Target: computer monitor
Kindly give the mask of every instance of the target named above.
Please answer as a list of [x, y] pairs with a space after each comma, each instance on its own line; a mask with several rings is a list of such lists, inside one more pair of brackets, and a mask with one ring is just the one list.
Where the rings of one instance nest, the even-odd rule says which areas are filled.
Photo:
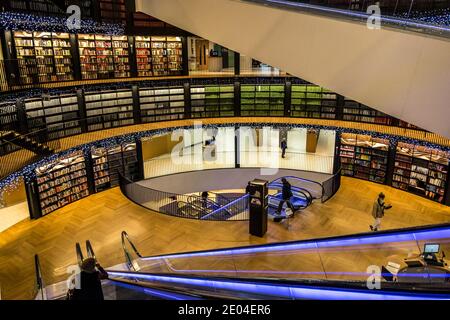
[[424, 247], [424, 254], [434, 253], [438, 253], [440, 250], [440, 245], [438, 244], [425, 244]]

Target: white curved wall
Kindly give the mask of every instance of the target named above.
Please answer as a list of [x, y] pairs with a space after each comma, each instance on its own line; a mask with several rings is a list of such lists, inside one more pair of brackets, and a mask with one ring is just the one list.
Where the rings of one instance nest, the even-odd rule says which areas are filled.
[[301, 78], [329, 89], [391, 115], [450, 138], [450, 110], [449, 106], [450, 96], [450, 41], [384, 28], [380, 30], [370, 30], [363, 24], [342, 21], [298, 12], [269, 8], [264, 6], [232, 0], [136, 0], [137, 9], [197, 35], [286, 71]]

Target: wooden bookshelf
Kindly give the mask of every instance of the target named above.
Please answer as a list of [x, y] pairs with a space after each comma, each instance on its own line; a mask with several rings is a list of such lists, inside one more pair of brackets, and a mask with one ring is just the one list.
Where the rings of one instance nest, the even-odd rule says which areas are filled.
[[396, 188], [414, 193], [442, 203], [444, 200], [450, 155], [450, 153], [439, 150], [417, 145], [408, 144], [399, 142], [397, 146], [396, 153], [393, 180], [392, 186]]
[[152, 60], [151, 51], [151, 36], [135, 36], [136, 57], [138, 74], [138, 77], [149, 77], [153, 76]]
[[46, 215], [66, 205], [89, 195], [88, 182], [86, 174], [86, 166], [83, 153], [82, 151], [78, 151], [66, 156], [58, 159], [44, 166], [35, 169], [37, 188], [39, 192], [39, 199], [41, 215]]
[[113, 57], [114, 61], [114, 78], [126, 78], [130, 77], [130, 65], [128, 37], [126, 36], [112, 36]]
[[99, 192], [119, 185], [119, 173], [132, 180], [136, 180], [138, 176], [138, 162], [135, 143], [125, 143], [123, 144], [97, 148], [93, 147], [91, 150], [91, 154], [93, 163], [94, 183], [95, 191]]
[[133, 109], [133, 101], [131, 89], [123, 89], [121, 90], [103, 90], [85, 93], [85, 97], [87, 121], [88, 131], [92, 131], [134, 124]]
[[276, 85], [267, 85], [243, 84], [241, 87], [241, 116], [284, 116], [284, 84]]
[[151, 122], [171, 120], [178, 120], [184, 118], [184, 88], [181, 86], [172, 86], [168, 87], [159, 87], [139, 88], [141, 115], [142, 122]]
[[203, 117], [207, 118], [212, 117], [219, 117], [234, 116], [234, 87], [231, 83], [230, 85], [220, 85], [198, 86], [191, 86], [191, 114], [192, 118], [198, 118]]
[[389, 141], [365, 135], [360, 135], [348, 133], [342, 133], [341, 136], [340, 157], [342, 170], [342, 174], [346, 176], [350, 176], [362, 179], [384, 184], [386, 180], [389, 146]]
[[315, 118], [336, 119], [336, 111], [337, 95], [329, 90], [313, 85], [308, 85], [292, 84], [291, 101], [291, 116], [296, 117]]

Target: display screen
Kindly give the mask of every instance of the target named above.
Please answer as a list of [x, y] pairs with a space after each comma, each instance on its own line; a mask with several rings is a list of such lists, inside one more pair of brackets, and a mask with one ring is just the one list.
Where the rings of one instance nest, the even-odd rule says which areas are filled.
[[424, 253], [438, 253], [440, 248], [440, 245], [438, 244], [425, 244], [424, 249]]

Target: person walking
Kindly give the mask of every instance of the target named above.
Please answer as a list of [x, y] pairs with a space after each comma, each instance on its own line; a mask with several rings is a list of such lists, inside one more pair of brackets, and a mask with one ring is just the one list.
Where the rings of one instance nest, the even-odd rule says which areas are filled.
[[281, 143], [282, 157], [282, 158], [286, 158], [285, 157], [287, 147], [287, 143], [286, 139], [282, 139]]
[[370, 225], [370, 229], [373, 231], [378, 231], [380, 228], [381, 224], [381, 220], [384, 216], [384, 211], [391, 208], [393, 206], [389, 205], [385, 205], [385, 195], [382, 193], [380, 193], [377, 200], [374, 203], [372, 211], [372, 215], [375, 220], [373, 225]]
[[280, 215], [284, 204], [286, 201], [287, 206], [292, 210], [292, 213], [295, 213], [295, 210], [290, 200], [293, 195], [290, 183], [285, 179], [287, 178], [282, 178], [282, 185], [283, 183], [282, 190], [282, 198], [277, 209], [277, 215]]

